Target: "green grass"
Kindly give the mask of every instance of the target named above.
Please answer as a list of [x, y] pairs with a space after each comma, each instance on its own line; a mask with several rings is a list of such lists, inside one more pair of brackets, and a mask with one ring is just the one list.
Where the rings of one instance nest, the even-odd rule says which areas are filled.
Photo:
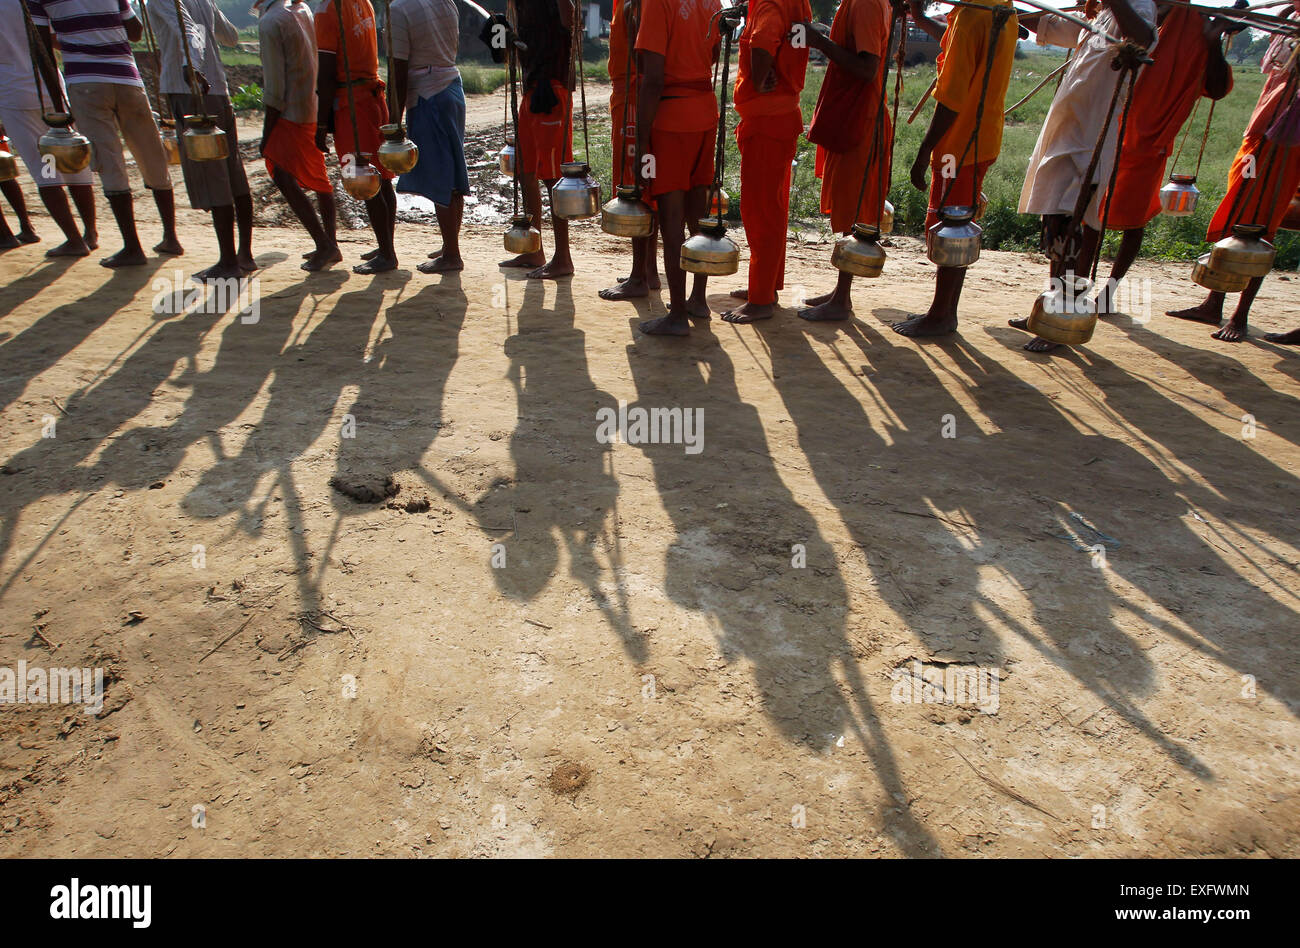
[[472, 94], [491, 93], [505, 85], [508, 80], [508, 74], [504, 67], [492, 66], [473, 63], [460, 63], [459, 67], [464, 88], [466, 94]]

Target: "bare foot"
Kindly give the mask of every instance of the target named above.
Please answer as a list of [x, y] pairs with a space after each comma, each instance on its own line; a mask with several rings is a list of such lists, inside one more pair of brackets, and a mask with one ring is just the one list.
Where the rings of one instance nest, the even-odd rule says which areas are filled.
[[932, 337], [950, 334], [957, 330], [957, 320], [955, 316], [936, 316], [928, 314], [915, 315], [905, 320], [893, 323], [891, 327], [895, 332], [908, 337]]
[[[1046, 352], [1059, 347], [1058, 343], [1052, 343], [1040, 337], [1036, 337], [1025, 344], [1024, 349], [1031, 352]], [[1026, 332], [1030, 332], [1028, 325], [1029, 317], [1016, 317], [1008, 320], [1008, 324], [1012, 327]]]
[[308, 255], [307, 259], [301, 266], [302, 270], [315, 273], [343, 260], [341, 252], [337, 245], [332, 245], [315, 251]]
[[46, 257], [54, 258], [61, 257], [85, 257], [92, 251], [80, 237], [74, 240], [69, 240], [46, 251]]
[[376, 247], [360, 255], [362, 260], [367, 261], [374, 259], [382, 254], [380, 248]]
[[657, 268], [651, 272], [647, 280], [647, 286], [652, 290], [659, 290], [661, 287], [660, 275]]
[[688, 336], [690, 331], [688, 321], [685, 315], [671, 312], [665, 316], [641, 322], [638, 327], [643, 334], [650, 335]]
[[634, 280], [630, 277], [620, 280], [615, 286], [600, 290], [598, 294], [599, 298], [608, 301], [619, 301], [646, 297], [649, 293], [646, 283], [640, 279]]
[[530, 279], [556, 279], [571, 275], [575, 272], [571, 260], [557, 261], [553, 259], [544, 265], [527, 273]]
[[241, 254], [237, 256], [237, 263], [241, 270], [247, 273], [255, 272], [260, 268], [252, 254]]
[[819, 302], [796, 313], [800, 318], [810, 321], [841, 321], [851, 319], [853, 315], [852, 303], [841, 303], [833, 299], [833, 294], [827, 294], [822, 297], [818, 297]]
[[443, 254], [442, 247], [437, 249], [427, 254], [428, 259], [435, 259], [439, 257]]
[[459, 256], [451, 257], [444, 255], [418, 264], [416, 269], [422, 273], [429, 274], [462, 271], [464, 267], [463, 259]]
[[497, 265], [502, 268], [534, 269], [545, 265], [546, 260], [541, 250], [531, 253], [521, 254], [509, 260], [503, 261]]
[[829, 292], [812, 298], [805, 299], [805, 304], [811, 308], [815, 308], [829, 302], [833, 296], [833, 292]]
[[1234, 317], [1220, 329], [1212, 334], [1212, 338], [1222, 341], [1236, 343], [1245, 340], [1248, 335], [1247, 326], [1245, 320], [1239, 321]]
[[[748, 324], [772, 318], [775, 311], [775, 304], [756, 304], [748, 302], [743, 306], [722, 314], [722, 320], [735, 324]], [[734, 290], [731, 295], [735, 295]]]
[[1060, 347], [1060, 344], [1051, 342], [1038, 336], [1036, 336], [1022, 347], [1025, 351], [1039, 353], [1051, 351]]
[[1167, 311], [1166, 315], [1175, 318], [1211, 325], [1218, 326], [1222, 320], [1221, 310], [1213, 306], [1207, 301], [1195, 307], [1179, 310]]
[[87, 229], [83, 234], [83, 239], [88, 249], [92, 251], [98, 249], [99, 245], [97, 230], [92, 229]]
[[732, 298], [743, 301], [747, 301], [749, 296], [748, 290], [744, 288], [731, 290], [728, 295]]
[[16, 235], [18, 241], [23, 244], [31, 244], [40, 242], [41, 237], [29, 228], [24, 227]]
[[4, 251], [16, 248], [22, 246], [15, 235], [11, 234], [0, 239], [0, 251]]
[[712, 316], [711, 310], [706, 302], [688, 299], [686, 306], [686, 314], [691, 319], [703, 321], [711, 320]]
[[101, 260], [100, 265], [111, 269], [115, 269], [130, 266], [140, 266], [147, 263], [147, 259], [143, 251], [139, 249], [129, 251], [125, 248], [116, 253]]
[[223, 264], [219, 262], [195, 273], [190, 278], [196, 282], [202, 283], [233, 279], [242, 279], [244, 273], [238, 264]]
[[1271, 333], [1265, 334], [1262, 338], [1266, 341], [1273, 343], [1287, 345], [1300, 345], [1300, 329], [1296, 329], [1285, 333]]
[[396, 270], [398, 262], [395, 256], [391, 257], [383, 255], [379, 255], [371, 258], [367, 261], [352, 268], [352, 272], [361, 275], [371, 275]]
[[178, 239], [174, 236], [164, 237], [164, 239], [154, 246], [153, 251], [159, 254], [170, 256], [179, 256], [184, 254], [184, 250]]

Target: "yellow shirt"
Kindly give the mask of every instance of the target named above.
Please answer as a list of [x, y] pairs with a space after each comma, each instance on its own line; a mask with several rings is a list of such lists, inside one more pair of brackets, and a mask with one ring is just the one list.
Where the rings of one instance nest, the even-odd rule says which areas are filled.
[[[975, 128], [981, 90], [988, 61], [993, 17], [984, 11], [960, 7], [951, 14], [941, 41], [937, 83], [934, 95], [937, 102], [957, 113], [957, 119], [936, 147], [931, 160], [936, 165], [944, 162], [944, 156], [951, 154], [961, 166], [995, 160], [1000, 151], [1004, 123], [1003, 110], [1018, 37], [1018, 21], [1015, 15], [1010, 16], [1000, 31], [991, 69], [977, 146], [968, 147]], [[1008, 0], [966, 0], [983, 7], [1010, 6]]]

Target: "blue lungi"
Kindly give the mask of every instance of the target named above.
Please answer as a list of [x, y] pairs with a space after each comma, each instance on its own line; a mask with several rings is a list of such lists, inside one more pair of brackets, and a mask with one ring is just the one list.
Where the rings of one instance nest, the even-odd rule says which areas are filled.
[[470, 188], [463, 146], [466, 110], [462, 80], [458, 76], [446, 89], [431, 98], [422, 98], [405, 113], [408, 135], [419, 150], [418, 162], [411, 171], [399, 177], [396, 187], [398, 191], [418, 194], [442, 206], [449, 205], [453, 192], [468, 196]]

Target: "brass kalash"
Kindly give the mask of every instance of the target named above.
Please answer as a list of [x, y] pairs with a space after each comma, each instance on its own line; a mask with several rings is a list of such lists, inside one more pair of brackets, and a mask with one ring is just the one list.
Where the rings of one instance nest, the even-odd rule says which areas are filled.
[[588, 126], [582, 51], [580, 18], [574, 15], [571, 33], [571, 61], [576, 62], [579, 82], [584, 154], [587, 160], [561, 163], [561, 178], [551, 190], [550, 196], [552, 212], [557, 217], [567, 220], [583, 220], [595, 217], [601, 212], [601, 188], [592, 176], [589, 161]]

